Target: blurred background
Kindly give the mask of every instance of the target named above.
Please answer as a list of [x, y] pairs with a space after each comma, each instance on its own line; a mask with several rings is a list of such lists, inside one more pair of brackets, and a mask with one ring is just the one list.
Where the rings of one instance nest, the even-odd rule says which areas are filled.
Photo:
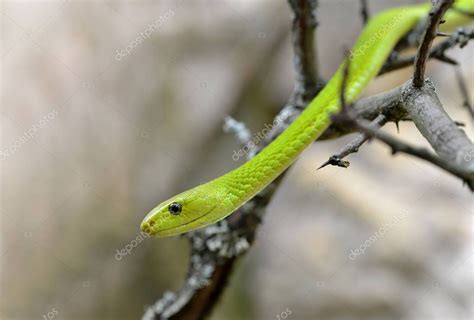
[[[187, 267], [188, 246], [186, 240], [178, 238], [136, 240], [142, 218], [155, 205], [178, 192], [219, 175], [241, 164], [232, 160], [233, 151], [240, 148], [234, 138], [221, 130], [225, 114], [246, 122], [254, 133], [260, 132], [284, 104], [292, 90], [294, 77], [290, 39], [291, 13], [285, 0], [191, 1], [1, 1], [1, 95], [0, 319], [136, 319], [167, 290], [176, 290], [182, 285]], [[271, 203], [256, 244], [240, 262], [211, 319], [417, 319], [461, 320], [473, 318], [473, 196], [457, 179], [425, 162], [403, 155], [392, 156], [389, 149], [375, 141], [363, 147], [351, 160], [349, 169], [330, 167], [317, 171], [317, 167], [354, 136], [317, 143], [304, 152], [288, 174]], [[344, 49], [351, 46], [362, 27], [358, 0], [321, 0], [318, 14], [317, 49], [321, 75], [328, 79], [341, 61]], [[451, 118], [463, 122], [471, 139], [474, 131], [451, 67], [432, 60], [428, 71]], [[377, 78], [365, 92], [367, 96], [403, 83], [411, 74], [410, 68]], [[460, 63], [471, 92], [474, 84], [473, 44], [462, 50], [456, 49], [450, 52]], [[411, 123], [400, 123], [400, 138], [424, 146], [428, 145]], [[372, 14], [384, 8], [416, 1], [368, 1]], [[383, 229], [383, 235], [355, 255], [354, 251]], [[385, 130], [397, 134], [391, 123]], [[134, 247], [124, 256], [122, 249]]]

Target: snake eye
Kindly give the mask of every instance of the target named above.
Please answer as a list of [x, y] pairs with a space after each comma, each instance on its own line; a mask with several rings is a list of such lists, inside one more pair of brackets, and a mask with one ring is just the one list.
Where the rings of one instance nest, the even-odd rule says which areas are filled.
[[171, 214], [175, 215], [179, 215], [181, 213], [182, 209], [182, 205], [178, 203], [174, 202], [169, 205], [168, 210]]

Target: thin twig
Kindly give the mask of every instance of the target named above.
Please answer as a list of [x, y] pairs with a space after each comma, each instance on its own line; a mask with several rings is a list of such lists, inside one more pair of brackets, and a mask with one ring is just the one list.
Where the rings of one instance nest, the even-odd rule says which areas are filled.
[[424, 83], [426, 63], [429, 56], [431, 46], [433, 41], [437, 34], [438, 25], [441, 23], [441, 19], [444, 14], [452, 4], [455, 0], [438, 0], [433, 6], [432, 10], [430, 11], [428, 21], [422, 41], [420, 45], [415, 59], [414, 66], [413, 85], [416, 87], [421, 87]]
[[341, 84], [340, 91], [340, 97], [341, 111], [342, 113], [347, 111], [346, 98], [345, 98], [347, 82], [349, 76], [350, 62], [349, 55], [348, 51], [346, 49], [346, 59], [345, 59], [343, 71]]
[[367, 0], [361, 0], [361, 14], [364, 26], [367, 23], [370, 17]]
[[[456, 61], [446, 55], [446, 51], [459, 45], [461, 48], [467, 45], [468, 41], [474, 39], [474, 29], [468, 29], [460, 28], [455, 32], [450, 35], [448, 39], [444, 40], [433, 47], [430, 51], [429, 58], [433, 58], [446, 63], [454, 65], [458, 65]], [[390, 60], [384, 65], [379, 74], [379, 75], [399, 69], [413, 65], [415, 61], [415, 56], [401, 57], [397, 57]]]
[[298, 0], [288, 0], [294, 15], [292, 25], [292, 38], [295, 57], [294, 62], [294, 67], [296, 72], [295, 87], [293, 93], [293, 97], [301, 97], [304, 101], [308, 101], [320, 91], [324, 85], [324, 81], [321, 79], [315, 66], [316, 60], [314, 48], [314, 31], [317, 25], [316, 17], [314, 13], [318, 5], [318, 1]]
[[[346, 156], [350, 155], [350, 154], [358, 152], [360, 147], [367, 141], [371, 138], [365, 133], [360, 133], [356, 138], [347, 144], [336, 153], [330, 157], [327, 161], [322, 164], [318, 169], [320, 169], [328, 165], [337, 166], [347, 168], [351, 162], [343, 160]], [[375, 119], [370, 122], [370, 126], [375, 129], [378, 129], [386, 123], [386, 116], [380, 113]]]

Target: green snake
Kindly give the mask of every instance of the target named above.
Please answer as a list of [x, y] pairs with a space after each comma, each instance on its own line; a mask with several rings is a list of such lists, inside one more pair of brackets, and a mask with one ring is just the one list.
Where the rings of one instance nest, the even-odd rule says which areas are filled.
[[[294, 162], [298, 155], [322, 134], [331, 123], [331, 115], [340, 111], [340, 92], [344, 74], [344, 62], [323, 89], [288, 128], [253, 158], [235, 169], [215, 179], [181, 193], [161, 203], [147, 214], [141, 225], [141, 231], [153, 236], [163, 237], [181, 234], [217, 222], [231, 214], [262, 190]], [[399, 40], [415, 26], [419, 21], [427, 16], [431, 7], [430, 3], [395, 8], [384, 11], [372, 17], [368, 22], [361, 33], [351, 51], [348, 74], [345, 84], [345, 98], [348, 103], [353, 102], [367, 85], [371, 79], [375, 77]], [[441, 26], [447, 30], [468, 23], [472, 20], [472, 15], [465, 12], [474, 12], [474, 0], [459, 0], [454, 3], [455, 8], [448, 10], [443, 19], [447, 21]]]

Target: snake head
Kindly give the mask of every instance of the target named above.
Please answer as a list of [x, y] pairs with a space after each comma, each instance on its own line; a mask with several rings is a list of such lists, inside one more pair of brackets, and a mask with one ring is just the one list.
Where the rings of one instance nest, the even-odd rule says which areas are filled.
[[216, 213], [220, 206], [221, 202], [219, 193], [214, 188], [211, 193], [211, 188], [205, 184], [186, 191], [175, 196], [161, 203], [147, 214], [141, 224], [141, 230], [146, 233], [152, 236], [161, 237], [172, 236], [200, 228], [215, 222], [220, 219], [215, 219], [212, 217], [219, 217]]

